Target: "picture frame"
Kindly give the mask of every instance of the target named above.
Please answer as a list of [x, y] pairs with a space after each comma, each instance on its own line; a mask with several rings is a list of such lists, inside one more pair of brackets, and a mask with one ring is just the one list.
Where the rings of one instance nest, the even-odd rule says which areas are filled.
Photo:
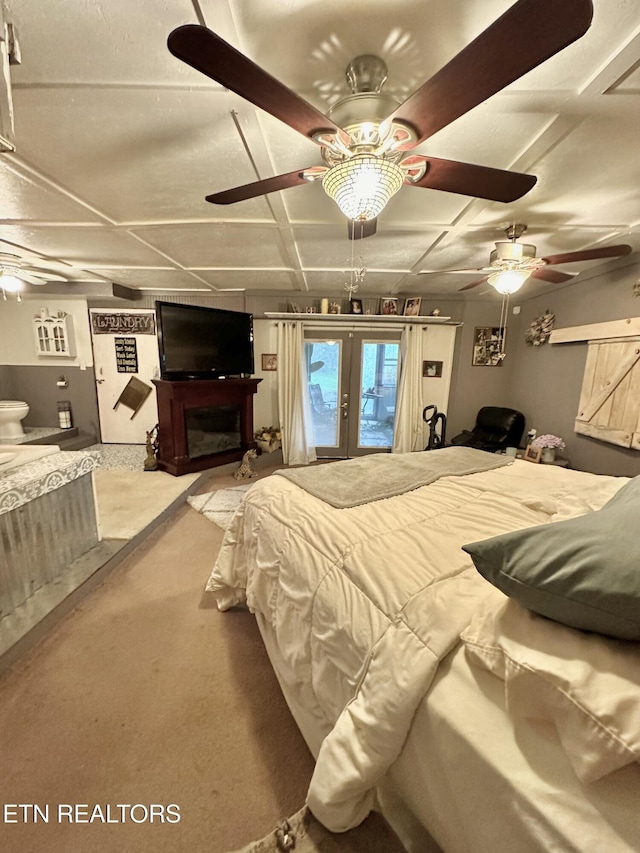
[[441, 378], [443, 374], [443, 361], [423, 361], [423, 365], [422, 376], [425, 378]]
[[523, 456], [523, 459], [527, 461], [536, 463], [540, 463], [541, 459], [542, 449], [541, 447], [537, 447], [532, 444], [528, 444], [525, 449]]
[[421, 297], [412, 297], [405, 300], [403, 315], [406, 316], [418, 316], [420, 313]]
[[265, 354], [263, 353], [261, 357], [262, 367], [262, 371], [277, 371], [277, 354], [271, 353]]
[[356, 314], [363, 315], [363, 309], [362, 300], [359, 298], [350, 298], [350, 307], [349, 314]]
[[398, 314], [398, 298], [382, 298], [380, 305], [380, 315], [386, 316]]
[[502, 342], [504, 331], [503, 327], [475, 327], [474, 332], [472, 355], [472, 366], [501, 366], [503, 361], [502, 346]]

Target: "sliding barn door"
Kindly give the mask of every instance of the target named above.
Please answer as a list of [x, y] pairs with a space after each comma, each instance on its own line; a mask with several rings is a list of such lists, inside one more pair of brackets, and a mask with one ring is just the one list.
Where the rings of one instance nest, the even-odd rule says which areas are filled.
[[640, 338], [593, 341], [589, 344], [578, 413], [575, 423], [575, 432], [623, 447], [640, 450]]

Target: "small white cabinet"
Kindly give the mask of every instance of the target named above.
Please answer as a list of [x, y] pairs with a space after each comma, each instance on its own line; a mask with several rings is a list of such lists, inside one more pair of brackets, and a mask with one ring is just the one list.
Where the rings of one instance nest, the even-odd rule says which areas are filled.
[[66, 357], [74, 357], [75, 353], [73, 344], [72, 315], [60, 310], [54, 314], [50, 314], [47, 308], [42, 308], [39, 314], [33, 317], [33, 325], [37, 356]]

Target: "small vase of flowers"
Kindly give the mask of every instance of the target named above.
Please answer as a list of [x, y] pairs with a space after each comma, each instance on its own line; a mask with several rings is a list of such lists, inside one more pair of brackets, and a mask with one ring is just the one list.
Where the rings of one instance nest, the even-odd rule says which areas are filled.
[[258, 447], [262, 452], [271, 453], [281, 447], [281, 432], [280, 427], [273, 426], [261, 427], [258, 431], [254, 433], [254, 438]]
[[555, 461], [556, 452], [565, 449], [565, 443], [562, 438], [553, 434], [543, 434], [533, 440], [532, 445], [536, 447], [542, 448], [541, 460], [544, 464]]

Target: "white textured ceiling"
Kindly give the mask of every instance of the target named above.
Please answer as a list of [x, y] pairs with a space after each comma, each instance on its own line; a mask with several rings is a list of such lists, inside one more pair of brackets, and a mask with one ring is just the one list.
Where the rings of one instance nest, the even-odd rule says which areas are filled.
[[[402, 100], [511, 6], [510, 0], [243, 0], [135, 0], [65, 0], [52, 5], [41, 0], [2, 0], [5, 18], [17, 28], [22, 62], [10, 68], [15, 120], [15, 152], [0, 154], [0, 251], [35, 254], [42, 263], [76, 281], [88, 295], [104, 281], [132, 288], [180, 293], [234, 290], [325, 293], [342, 291], [352, 260], [368, 269], [363, 290], [369, 294], [455, 294], [478, 274], [438, 274], [440, 270], [483, 267], [510, 223], [527, 223], [525, 242], [536, 244], [538, 256], [627, 242], [640, 251], [640, 70], [640, 3], [636, 0], [596, 0], [593, 24], [584, 37], [427, 140], [414, 152], [536, 174], [537, 186], [515, 204], [496, 204], [432, 190], [403, 187], [379, 217], [376, 236], [350, 244], [344, 217], [318, 184], [309, 184], [225, 207], [206, 203], [207, 194], [322, 162], [317, 145], [171, 56], [165, 43], [171, 30], [184, 23], [203, 23], [323, 112], [348, 91], [344, 74], [350, 59], [367, 52], [383, 57], [390, 73], [385, 90]], [[594, 262], [561, 267], [563, 272], [581, 272]], [[529, 296], [550, 286], [529, 281]]]

